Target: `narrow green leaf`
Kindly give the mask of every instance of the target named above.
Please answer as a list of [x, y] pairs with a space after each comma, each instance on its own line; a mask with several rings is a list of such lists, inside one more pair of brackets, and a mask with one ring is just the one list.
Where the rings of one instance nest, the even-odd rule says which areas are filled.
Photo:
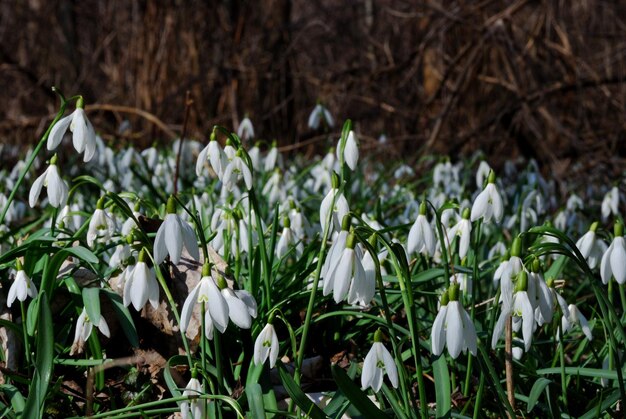
[[540, 377], [535, 382], [532, 387], [528, 398], [527, 407], [527, 413], [530, 413], [536, 404], [540, 395], [545, 389], [552, 381], [546, 378]]
[[97, 325], [99, 324], [101, 315], [100, 304], [100, 300], [99, 296], [100, 288], [92, 287], [86, 287], [82, 289], [82, 293], [83, 303], [88, 316], [92, 324]]
[[82, 246], [76, 246], [74, 247], [66, 248], [62, 250], [88, 263], [95, 264], [99, 262], [98, 257], [90, 250]]
[[365, 417], [380, 418], [388, 418], [389, 416], [375, 405], [367, 396], [365, 392], [358, 387], [346, 373], [343, 369], [336, 365], [332, 365], [332, 374], [338, 386], [350, 401]]
[[265, 417], [265, 412], [263, 400], [263, 396], [261, 386], [257, 383], [253, 383], [246, 385], [245, 390], [246, 396], [248, 401], [250, 417], [261, 418]]
[[169, 390], [173, 397], [178, 397], [182, 396], [182, 394], [177, 383], [174, 380], [170, 371], [179, 365], [188, 366], [186, 356], [180, 355], [173, 356], [167, 361], [166, 366], [163, 371], [164, 379]]
[[29, 389], [28, 398], [24, 410], [23, 417], [28, 418], [42, 417], [43, 413], [44, 404], [53, 367], [54, 342], [52, 316], [48, 302], [46, 291], [38, 295], [39, 305], [37, 320], [36, 354], [35, 371]]
[[445, 356], [439, 356], [432, 364], [435, 383], [436, 399], [436, 415], [438, 418], [445, 417], [450, 417], [451, 413], [451, 388], [449, 376], [449, 373]]
[[315, 419], [322, 418], [326, 418], [326, 415], [323, 410], [313, 403], [305, 394], [300, 387], [291, 376], [284, 365], [279, 362], [278, 364], [280, 378], [287, 392], [298, 407], [309, 417]]
[[[569, 367], [565, 367], [565, 374], [568, 375], [588, 377], [599, 378], [606, 378], [612, 380], [617, 380], [617, 372], [602, 369], [588, 368]], [[537, 370], [536, 373], [540, 375], [561, 374], [561, 367], [555, 367], [553, 368], [546, 368]]]

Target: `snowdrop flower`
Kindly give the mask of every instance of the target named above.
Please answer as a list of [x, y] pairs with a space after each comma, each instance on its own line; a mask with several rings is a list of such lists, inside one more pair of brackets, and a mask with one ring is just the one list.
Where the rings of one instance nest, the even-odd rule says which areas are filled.
[[192, 371], [192, 377], [182, 393], [183, 397], [184, 395], [190, 398], [180, 403], [181, 411], [181, 417], [184, 419], [196, 419], [205, 417], [205, 404], [204, 400], [198, 399], [197, 396], [204, 394], [204, 387], [197, 378], [197, 373], [195, 367]]
[[534, 310], [529, 298], [527, 290], [528, 288], [528, 280], [527, 273], [522, 270], [519, 274], [516, 285], [516, 292], [514, 293], [511, 305], [503, 304], [501, 313], [496, 323], [492, 337], [492, 348], [495, 349], [498, 341], [504, 330], [506, 323], [510, 316], [521, 319], [522, 325], [522, 331], [525, 351], [528, 351], [532, 342], [532, 335], [535, 325]]
[[38, 294], [36, 286], [23, 270], [22, 265], [18, 258], [16, 261], [16, 272], [14, 280], [9, 290], [7, 298], [7, 307], [11, 307], [16, 298], [21, 302], [25, 301], [27, 297], [36, 298]]
[[[212, 338], [212, 330], [206, 330], [206, 329], [216, 327], [220, 333], [224, 333], [228, 325], [229, 315], [229, 307], [216, 282], [211, 275], [211, 268], [209, 264], [204, 264], [202, 270], [202, 277], [198, 284], [192, 289], [185, 301], [181, 312], [180, 321], [180, 328], [181, 332], [185, 333], [188, 327], [195, 306], [200, 304], [204, 311], [201, 315], [205, 316], [205, 336]], [[224, 286], [226, 286], [225, 281], [221, 277]]]
[[354, 234], [350, 233], [347, 237], [345, 247], [342, 252], [340, 258], [335, 265], [333, 269], [324, 280], [323, 294], [327, 296], [332, 288], [334, 301], [338, 303], [347, 297], [354, 302], [366, 299], [365, 294], [369, 294], [368, 289], [361, 287], [366, 284], [365, 272], [362, 265], [360, 251], [355, 250], [356, 240]]
[[244, 140], [248, 140], [253, 139], [255, 135], [253, 126], [251, 120], [246, 115], [240, 123], [237, 131], [237, 135]]
[[488, 223], [493, 217], [497, 223], [502, 219], [503, 213], [503, 206], [502, 199], [495, 184], [495, 175], [493, 171], [489, 175], [487, 187], [477, 196], [472, 207], [470, 220], [474, 221], [482, 217], [484, 222]]
[[271, 176], [267, 181], [262, 190], [262, 194], [266, 197], [269, 207], [273, 207], [275, 203], [279, 201], [280, 198], [284, 199], [285, 189], [281, 183], [281, 172], [279, 169], [275, 169]]
[[248, 152], [252, 165], [253, 170], [255, 171], [259, 171], [261, 167], [261, 158], [259, 145], [258, 141]]
[[266, 326], [262, 330], [255, 341], [253, 360], [256, 366], [262, 364], [269, 358], [270, 368], [274, 368], [276, 361], [278, 357], [279, 347], [278, 337], [277, 337], [272, 321], [271, 317]]
[[82, 96], [77, 100], [76, 108], [73, 113], [61, 119], [55, 124], [50, 132], [47, 142], [47, 146], [48, 150], [56, 149], [60, 143], [68, 127], [73, 133], [73, 145], [78, 153], [84, 153], [84, 162], [90, 161], [94, 155], [96, 150], [96, 136], [95, 131], [91, 123], [86, 117], [84, 110], [84, 102]]
[[318, 103], [313, 110], [309, 116], [308, 123], [309, 128], [314, 129], [314, 130], [318, 129], [323, 117], [323, 119], [328, 127], [331, 128], [334, 126], [334, 121], [332, 116], [328, 110], [322, 105]]
[[331, 213], [331, 224], [328, 226], [329, 232], [340, 227], [340, 221], [349, 211], [348, 203], [343, 194], [339, 192], [338, 186], [339, 180], [337, 176], [333, 173], [333, 186], [331, 189], [321, 202], [320, 209], [320, 223], [323, 231], [326, 231], [329, 213]]
[[115, 222], [109, 214], [104, 209], [104, 197], [101, 197], [97, 203], [96, 209], [93, 214], [90, 221], [87, 233], [87, 242], [89, 247], [93, 247], [96, 242], [101, 243], [107, 243], [110, 241], [115, 230]]
[[431, 226], [426, 218], [426, 202], [421, 202], [419, 209], [419, 214], [409, 232], [407, 244], [407, 251], [409, 255], [415, 252], [433, 256], [435, 252], [436, 242], [435, 236]]
[[199, 153], [196, 165], [196, 172], [197, 176], [201, 175], [203, 167], [207, 160], [209, 161], [212, 169], [216, 176], [221, 180], [225, 169], [228, 164], [229, 160], [225, 152], [216, 139], [215, 131], [210, 135], [210, 140], [207, 146]]
[[604, 284], [608, 284], [609, 280], [613, 276], [619, 284], [624, 284], [626, 281], [626, 242], [623, 236], [623, 225], [617, 220], [614, 226], [614, 239], [602, 257], [600, 268], [601, 277]]
[[252, 175], [250, 169], [247, 164], [243, 159], [243, 151], [240, 149], [228, 164], [225, 169], [223, 175], [222, 180], [227, 190], [231, 190], [236, 182], [242, 177], [244, 178], [245, 186], [249, 191], [252, 187]]
[[551, 291], [539, 269], [539, 261], [535, 259], [532, 270], [528, 275], [528, 292], [530, 301], [535, 311], [535, 319], [538, 326], [551, 322], [554, 310], [554, 299]]
[[146, 256], [143, 248], [139, 255], [137, 263], [129, 274], [124, 287], [123, 303], [127, 307], [132, 303], [136, 310], [140, 311], [145, 305], [148, 300], [154, 309], [158, 308], [159, 302], [159, 288], [153, 268], [149, 268], [145, 262]]
[[374, 335], [374, 342], [364, 361], [362, 370], [361, 383], [363, 391], [370, 386], [376, 392], [380, 391], [383, 381], [383, 376], [386, 372], [390, 382], [394, 388], [398, 388], [398, 375], [396, 366], [393, 358], [389, 352], [382, 343], [382, 333], [379, 328]]
[[[297, 240], [294, 233], [291, 228], [290, 218], [284, 216], [283, 225], [283, 229], [282, 234], [277, 244], [276, 249], [276, 256], [280, 259], [288, 253], [291, 247]], [[301, 242], [298, 242], [295, 248], [295, 257], [298, 258], [302, 255], [303, 250], [303, 246]]]
[[131, 258], [131, 247], [127, 244], [118, 244], [114, 252], [109, 260], [109, 264], [108, 264], [110, 268], [118, 268], [124, 265], [127, 265], [127, 261]]
[[[342, 227], [340, 232], [335, 234], [321, 270], [320, 278], [326, 278], [332, 272], [339, 261], [346, 246], [346, 242], [350, 228], [351, 216], [345, 215], [342, 221]], [[330, 288], [326, 291], [326, 295], [330, 293]], [[327, 281], [324, 281], [325, 287], [328, 286]]]
[[607, 246], [602, 239], [597, 237], [596, 232], [598, 226], [598, 222], [594, 222], [587, 233], [586, 233], [576, 242], [576, 246], [586, 260], [591, 269], [595, 268], [607, 249]]
[[238, 293], [227, 287], [220, 290], [229, 308], [229, 316], [231, 321], [237, 326], [243, 329], [250, 329], [252, 322], [252, 318], [256, 316], [256, 303], [254, 300], [254, 309], [251, 313], [251, 308], [249, 299], [253, 297], [248, 293]]
[[460, 353], [469, 350], [475, 357], [477, 353], [477, 337], [474, 325], [469, 315], [458, 300], [459, 296], [459, 283], [453, 282], [450, 287], [441, 297], [439, 310], [432, 327], [431, 336], [431, 348], [433, 355], [438, 356], [443, 352], [444, 345], [448, 346], [448, 352], [453, 359], [456, 359]]
[[491, 169], [488, 163], [483, 160], [480, 163], [476, 173], [476, 184], [477, 188], [482, 188], [484, 184], [484, 180], [488, 177], [491, 172]]
[[56, 153], [51, 159], [48, 167], [45, 172], [36, 179], [31, 188], [29, 195], [29, 206], [34, 207], [37, 202], [43, 186], [47, 187], [47, 193], [48, 199], [51, 205], [56, 208], [64, 206], [68, 198], [68, 186], [62, 179], [59, 174], [56, 164], [57, 158]]
[[168, 254], [173, 264], [178, 264], [182, 253], [183, 245], [195, 261], [199, 260], [199, 249], [196, 236], [193, 227], [179, 217], [176, 213], [176, 202], [172, 195], [168, 200], [166, 208], [167, 214], [163, 222], [159, 228], [154, 243], [154, 258], [157, 265], [163, 262]]
[[561, 325], [564, 334], [572, 328], [574, 324], [580, 324], [582, 331], [590, 342], [593, 338], [588, 322], [586, 318], [574, 304], [569, 304], [567, 312], [563, 313]]
[[603, 199], [601, 206], [602, 219], [605, 220], [612, 214], [614, 215], [618, 215], [619, 199], [619, 189], [615, 186], [606, 193]]
[[277, 146], [276, 141], [273, 141], [270, 149], [267, 155], [264, 160], [264, 168], [265, 172], [269, 172], [275, 169], [277, 163], [279, 158], [279, 154]]
[[[70, 355], [74, 355], [76, 353], [82, 353], [85, 343], [91, 334], [93, 328], [93, 324], [87, 313], [86, 309], [84, 307], [81, 313], [77, 320], [74, 340], [71, 348]], [[110, 337], [110, 332], [109, 327], [104, 317], [101, 315], [97, 325], [96, 325], [100, 332], [107, 337]]]
[[452, 244], [454, 237], [457, 236], [459, 237], [459, 256], [461, 259], [465, 258], [467, 254], [469, 249], [471, 233], [470, 211], [467, 207], [463, 211], [461, 220], [451, 228], [447, 231], [447, 238], [449, 243]]
[[337, 150], [337, 157], [340, 162], [345, 162], [352, 171], [355, 171], [359, 156], [359, 152], [355, 134], [354, 131], [350, 130], [344, 143], [342, 144], [341, 138]]

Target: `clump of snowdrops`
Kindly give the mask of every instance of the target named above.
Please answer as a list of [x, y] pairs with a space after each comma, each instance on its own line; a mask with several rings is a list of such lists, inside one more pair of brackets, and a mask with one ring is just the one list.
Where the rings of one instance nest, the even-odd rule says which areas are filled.
[[[430, 169], [420, 173], [400, 162], [390, 166], [360, 156], [358, 135], [347, 120], [337, 139], [331, 113], [319, 103], [308, 118], [310, 127], [327, 133], [335, 148], [312, 163], [297, 156], [282, 156], [276, 144], [257, 140], [251, 120], [245, 117], [237, 133], [215, 126], [204, 140], [179, 140], [171, 147], [110, 149], [87, 119], [82, 96], [67, 99], [59, 93], [60, 111], [38, 144], [14, 167], [0, 171], [0, 278], [2, 282], [0, 407], [6, 417], [70, 416], [117, 417], [170, 415], [179, 411], [183, 417], [263, 416], [362, 417], [510, 417], [528, 415], [542, 417], [620, 415], [626, 398], [623, 375], [626, 254], [622, 213], [624, 179], [558, 200], [554, 180], [543, 178], [535, 163], [508, 162], [498, 175], [479, 157], [453, 164], [447, 158], [430, 158]], [[164, 358], [145, 385], [137, 386], [138, 362], [150, 363], [137, 354], [159, 347]], [[124, 398], [121, 389], [134, 395]]]

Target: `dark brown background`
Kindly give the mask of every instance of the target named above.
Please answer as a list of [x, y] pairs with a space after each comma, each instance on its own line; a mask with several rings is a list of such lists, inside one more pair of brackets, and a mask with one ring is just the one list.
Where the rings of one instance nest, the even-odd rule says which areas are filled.
[[[625, 152], [626, 1], [565, 0], [559, 1], [343, 1], [324, 0], [192, 1], [0, 0], [0, 133], [3, 143], [34, 143], [58, 105], [49, 87], [58, 85], [66, 95], [83, 94], [88, 104], [98, 104], [88, 111], [96, 127], [111, 144], [167, 142], [181, 131], [186, 90], [192, 95], [188, 133], [193, 138], [204, 139], [214, 123], [232, 128], [248, 112], [260, 138], [275, 139], [288, 150], [293, 144], [327, 146], [325, 136], [306, 128], [307, 116], [318, 99], [328, 106], [340, 125], [345, 118], [353, 118], [366, 148], [377, 147], [374, 139], [385, 132], [395, 153], [420, 152], [466, 153], [482, 148], [496, 165], [504, 158], [518, 155], [537, 158], [545, 171], [560, 177], [593, 173], [605, 181], [622, 172]], [[128, 118], [132, 130], [116, 134], [120, 122]], [[154, 124], [156, 118], [168, 126], [166, 130]]]

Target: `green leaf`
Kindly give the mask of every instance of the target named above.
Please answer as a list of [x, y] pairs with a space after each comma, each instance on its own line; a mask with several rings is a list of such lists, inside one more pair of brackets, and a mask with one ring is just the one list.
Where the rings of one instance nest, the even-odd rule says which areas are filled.
[[249, 406], [250, 417], [261, 418], [265, 417], [265, 412], [263, 400], [263, 396], [261, 386], [257, 383], [253, 383], [246, 385], [245, 391]]
[[[602, 369], [588, 368], [568, 367], [564, 368], [566, 375], [580, 376], [587, 377], [600, 378], [604, 378], [612, 380], [618, 380], [617, 372]], [[537, 370], [536, 373], [540, 375], [561, 374], [561, 367], [555, 367], [553, 368], [546, 368]]]
[[365, 392], [358, 387], [346, 373], [343, 369], [336, 365], [333, 365], [331, 369], [332, 370], [332, 374], [338, 386], [350, 401], [365, 417], [378, 418], [389, 418], [389, 416], [377, 407], [367, 396]]
[[323, 410], [313, 403], [305, 394], [300, 387], [291, 376], [284, 365], [279, 361], [278, 366], [280, 378], [287, 392], [298, 407], [309, 417], [316, 419], [320, 418], [321, 419], [327, 417]]
[[110, 290], [101, 289], [110, 299], [113, 304], [113, 307], [116, 313], [121, 326], [131, 346], [135, 347], [139, 347], [139, 340], [136, 328], [131, 315], [127, 307], [124, 306], [122, 298], [116, 293]]
[[163, 371], [164, 379], [169, 390], [173, 397], [181, 397], [182, 395], [181, 390], [180, 392], [179, 387], [172, 377], [171, 370], [180, 365], [188, 366], [186, 356], [180, 355], [174, 355], [167, 361], [166, 366]]
[[540, 395], [545, 389], [552, 381], [546, 378], [540, 377], [534, 383], [529, 395], [527, 405], [527, 413], [530, 413], [536, 404]]
[[100, 288], [93, 287], [89, 288], [82, 288], [82, 296], [85, 309], [90, 320], [93, 325], [98, 325], [100, 321], [101, 315], [100, 304], [100, 300], [99, 296]]
[[54, 342], [52, 316], [45, 291], [38, 295], [39, 304], [37, 327], [36, 352], [35, 371], [29, 389], [28, 398], [24, 410], [23, 417], [28, 418], [43, 417], [43, 412], [44, 404], [53, 367]]
[[63, 251], [68, 253], [88, 263], [97, 264], [99, 261], [98, 257], [90, 250], [82, 246], [77, 246], [63, 249]]
[[25, 407], [25, 402], [24, 398], [17, 388], [10, 384], [4, 384], [0, 386], [0, 393], [5, 394], [10, 401], [14, 412], [19, 415], [21, 414]]
[[439, 356], [432, 364], [435, 384], [436, 398], [436, 415], [438, 418], [443, 417], [450, 417], [451, 413], [451, 388], [449, 376], [449, 373], [445, 356]]

